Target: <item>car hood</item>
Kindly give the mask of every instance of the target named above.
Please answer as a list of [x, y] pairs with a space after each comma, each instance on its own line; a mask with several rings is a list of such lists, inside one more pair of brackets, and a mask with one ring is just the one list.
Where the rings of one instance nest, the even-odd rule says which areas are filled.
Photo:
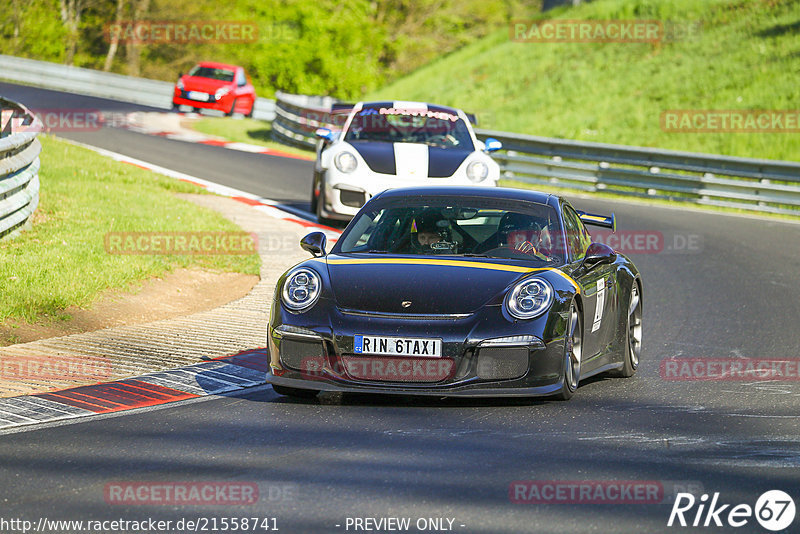
[[[389, 257], [385, 255], [340, 255], [330, 254], [326, 261], [332, 291], [337, 304], [340, 308], [370, 312], [416, 314], [465, 314], [474, 312], [484, 305], [500, 302], [506, 288], [516, 280], [537, 269], [497, 260], [420, 256]], [[411, 302], [407, 307], [402, 306], [404, 302]]]
[[221, 87], [233, 86], [233, 83], [224, 81], [207, 78], [190, 76], [185, 76], [181, 78], [184, 85], [184, 90], [189, 91], [200, 91], [209, 93], [213, 93]]
[[410, 176], [438, 178], [446, 178], [452, 176], [463, 162], [474, 151], [466, 149], [436, 147], [418, 143], [399, 143], [356, 141], [348, 142], [359, 154], [370, 169], [375, 173], [403, 176]]

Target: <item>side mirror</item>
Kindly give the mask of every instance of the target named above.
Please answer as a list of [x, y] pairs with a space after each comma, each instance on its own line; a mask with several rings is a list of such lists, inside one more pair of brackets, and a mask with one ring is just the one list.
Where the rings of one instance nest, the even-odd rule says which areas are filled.
[[600, 264], [609, 264], [614, 262], [617, 256], [616, 252], [606, 244], [597, 242], [593, 242], [588, 248], [582, 264], [585, 268], [590, 269]]
[[499, 140], [492, 138], [487, 138], [485, 142], [485, 152], [490, 153], [502, 149], [502, 144]]
[[325, 249], [327, 239], [323, 232], [312, 232], [305, 236], [300, 241], [301, 248], [316, 257], [322, 256], [326, 254]]
[[328, 128], [321, 127], [316, 130], [315, 133], [316, 136], [329, 142], [333, 142], [334, 140], [332, 131]]

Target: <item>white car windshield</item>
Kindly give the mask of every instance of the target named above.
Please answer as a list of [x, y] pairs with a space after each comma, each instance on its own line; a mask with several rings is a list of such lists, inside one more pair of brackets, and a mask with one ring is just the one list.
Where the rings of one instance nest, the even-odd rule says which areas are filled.
[[420, 143], [443, 148], [458, 148], [472, 151], [474, 148], [467, 124], [459, 116], [449, 112], [426, 109], [401, 109], [380, 107], [366, 107], [355, 113], [343, 140], [350, 142], [366, 141], [377, 142], [408, 143]]

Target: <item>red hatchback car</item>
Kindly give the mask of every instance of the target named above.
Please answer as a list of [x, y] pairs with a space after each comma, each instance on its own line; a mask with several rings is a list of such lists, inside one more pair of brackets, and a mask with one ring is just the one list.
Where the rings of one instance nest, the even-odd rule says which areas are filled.
[[247, 77], [243, 68], [238, 66], [212, 62], [201, 62], [190, 70], [187, 74], [181, 76], [174, 89], [172, 104], [175, 109], [182, 105], [197, 109], [201, 108], [219, 110], [229, 116], [235, 113], [240, 113], [248, 117], [252, 116], [256, 95], [254, 88]]

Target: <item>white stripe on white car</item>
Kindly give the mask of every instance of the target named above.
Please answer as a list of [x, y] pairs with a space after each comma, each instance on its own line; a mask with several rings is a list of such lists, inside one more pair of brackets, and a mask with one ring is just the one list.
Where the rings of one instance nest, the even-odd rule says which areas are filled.
[[394, 153], [397, 178], [402, 178], [406, 177], [414, 179], [423, 179], [427, 177], [429, 164], [428, 159], [428, 145], [412, 143], [394, 143]]

